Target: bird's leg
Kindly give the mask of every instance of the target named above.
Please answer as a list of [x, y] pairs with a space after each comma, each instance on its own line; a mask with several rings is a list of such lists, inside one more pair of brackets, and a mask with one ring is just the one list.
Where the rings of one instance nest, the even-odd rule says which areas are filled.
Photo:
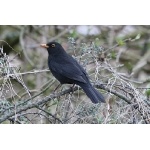
[[54, 90], [55, 93], [57, 89], [61, 87], [62, 84], [59, 84]]
[[74, 88], [75, 84], [72, 85], [74, 86], [71, 86], [72, 94], [74, 92]]

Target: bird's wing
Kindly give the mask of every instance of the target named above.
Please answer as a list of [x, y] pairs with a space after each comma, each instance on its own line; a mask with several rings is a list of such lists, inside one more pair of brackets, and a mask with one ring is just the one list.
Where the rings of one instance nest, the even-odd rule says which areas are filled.
[[51, 70], [52, 70], [60, 74], [61, 75], [73, 80], [78, 81], [83, 83], [87, 83], [88, 80], [87, 75], [85, 71], [78, 63], [75, 59], [70, 56], [65, 59], [63, 56], [63, 61], [61, 61], [61, 63], [55, 59], [55, 61], [52, 61], [51, 64]]

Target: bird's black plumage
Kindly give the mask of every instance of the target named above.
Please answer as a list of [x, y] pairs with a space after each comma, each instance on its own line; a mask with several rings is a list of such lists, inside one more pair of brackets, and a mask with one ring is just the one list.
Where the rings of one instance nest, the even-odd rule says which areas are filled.
[[49, 54], [48, 59], [48, 65], [50, 70], [57, 80], [62, 84], [68, 83], [69, 84], [76, 84], [80, 86], [84, 91], [89, 98], [90, 98], [93, 103], [104, 102], [105, 102], [105, 100], [101, 93], [98, 92], [91, 84], [88, 78], [88, 76], [86, 72], [73, 57], [66, 53], [66, 52], [60, 44], [56, 42], [50, 42], [46, 44], [41, 44], [41, 46], [47, 48], [48, 54]]

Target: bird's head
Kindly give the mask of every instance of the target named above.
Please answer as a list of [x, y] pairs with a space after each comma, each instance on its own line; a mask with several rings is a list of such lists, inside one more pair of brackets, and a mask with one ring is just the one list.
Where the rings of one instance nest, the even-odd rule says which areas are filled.
[[60, 54], [60, 53], [65, 51], [61, 45], [62, 44], [60, 44], [56, 42], [50, 42], [46, 44], [41, 44], [41, 47], [46, 48], [48, 52], [50, 55], [53, 54]]

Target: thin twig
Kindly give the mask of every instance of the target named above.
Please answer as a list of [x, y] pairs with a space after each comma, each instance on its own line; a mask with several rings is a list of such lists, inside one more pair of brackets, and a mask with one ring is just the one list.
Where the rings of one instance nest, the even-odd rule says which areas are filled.
[[46, 69], [42, 70], [36, 70], [25, 72], [12, 74], [8, 74], [7, 76], [11, 76], [15, 75], [18, 76], [23, 75], [34, 74], [46, 72], [50, 72], [49, 69]]
[[38, 107], [35, 108], [39, 108], [37, 109], [41, 110], [52, 117], [58, 121], [63, 124], [63, 122], [58, 118], [53, 115], [49, 112], [45, 110], [38, 106]]
[[[105, 53], [111, 50], [112, 50], [117, 47], [121, 45], [118, 43], [117, 44], [113, 46], [110, 48], [109, 48], [104, 51]], [[130, 38], [123, 40], [123, 42], [128, 42], [133, 40]]]

